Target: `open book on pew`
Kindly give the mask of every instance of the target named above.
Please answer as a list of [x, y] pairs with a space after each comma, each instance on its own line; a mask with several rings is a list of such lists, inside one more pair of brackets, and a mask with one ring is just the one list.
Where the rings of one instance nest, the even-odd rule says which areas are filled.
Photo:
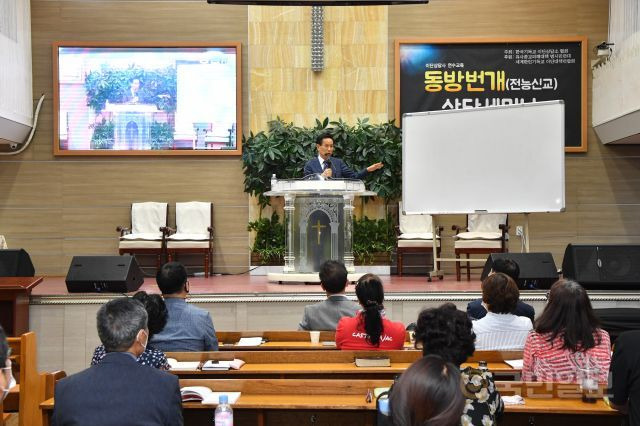
[[242, 337], [236, 344], [236, 346], [260, 346], [264, 341], [262, 337]]
[[214, 392], [209, 388], [202, 386], [188, 386], [180, 389], [182, 402], [201, 402], [204, 404], [218, 404], [220, 395], [227, 395], [229, 404], [233, 404], [236, 403], [242, 392]]

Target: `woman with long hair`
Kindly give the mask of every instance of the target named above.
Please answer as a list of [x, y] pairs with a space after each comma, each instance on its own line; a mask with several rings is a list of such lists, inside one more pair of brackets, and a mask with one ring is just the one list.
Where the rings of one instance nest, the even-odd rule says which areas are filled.
[[611, 354], [610, 338], [607, 332], [600, 328], [599, 320], [595, 315], [586, 291], [578, 282], [567, 280], [560, 280], [551, 286], [546, 307], [535, 323], [534, 329], [528, 335], [524, 347], [522, 377], [524, 381], [567, 382], [576, 383], [580, 381], [582, 370], [596, 371], [599, 383], [607, 383]]
[[390, 350], [403, 348], [405, 339], [405, 328], [403, 324], [386, 319], [384, 313], [384, 294], [382, 282], [378, 276], [373, 274], [365, 274], [358, 281], [355, 289], [358, 300], [362, 308], [354, 318], [344, 317], [338, 322], [336, 330], [336, 345], [338, 349], [353, 350]]
[[465, 402], [460, 386], [461, 375], [458, 367], [438, 356], [431, 355], [422, 358], [415, 362], [404, 372], [393, 386], [390, 398], [390, 410], [394, 426], [450, 426], [459, 425]]

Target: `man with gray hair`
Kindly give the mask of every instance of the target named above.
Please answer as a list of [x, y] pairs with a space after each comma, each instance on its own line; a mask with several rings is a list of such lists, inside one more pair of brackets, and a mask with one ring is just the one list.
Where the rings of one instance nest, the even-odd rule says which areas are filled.
[[52, 425], [66, 425], [183, 425], [180, 390], [177, 377], [151, 367], [139, 364], [135, 361], [145, 350], [148, 338], [147, 313], [142, 304], [136, 300], [124, 297], [113, 300], [100, 307], [97, 316], [98, 335], [107, 353], [101, 363], [64, 379], [57, 383], [55, 390], [55, 404]]

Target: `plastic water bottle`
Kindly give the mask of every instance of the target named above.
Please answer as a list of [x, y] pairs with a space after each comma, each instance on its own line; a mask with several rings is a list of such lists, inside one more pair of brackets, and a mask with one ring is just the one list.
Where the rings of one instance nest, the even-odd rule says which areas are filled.
[[233, 426], [233, 411], [231, 407], [228, 402], [228, 395], [220, 395], [218, 405], [215, 411], [214, 418], [214, 422], [215, 426]]

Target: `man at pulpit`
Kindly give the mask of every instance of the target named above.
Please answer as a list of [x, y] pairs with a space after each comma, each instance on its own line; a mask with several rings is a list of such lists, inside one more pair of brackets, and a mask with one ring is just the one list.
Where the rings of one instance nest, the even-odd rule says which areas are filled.
[[315, 174], [320, 174], [325, 177], [332, 178], [338, 178], [363, 179], [367, 174], [375, 171], [383, 167], [383, 163], [379, 162], [357, 172], [352, 171], [341, 159], [332, 157], [334, 149], [334, 142], [333, 138], [329, 133], [319, 135], [316, 139], [316, 145], [318, 156], [308, 161], [304, 167], [304, 176]]
[[125, 99], [125, 102], [131, 104], [135, 104], [139, 103], [140, 99], [139, 98], [140, 80], [138, 78], [134, 78], [131, 82], [130, 84], [130, 88]]

